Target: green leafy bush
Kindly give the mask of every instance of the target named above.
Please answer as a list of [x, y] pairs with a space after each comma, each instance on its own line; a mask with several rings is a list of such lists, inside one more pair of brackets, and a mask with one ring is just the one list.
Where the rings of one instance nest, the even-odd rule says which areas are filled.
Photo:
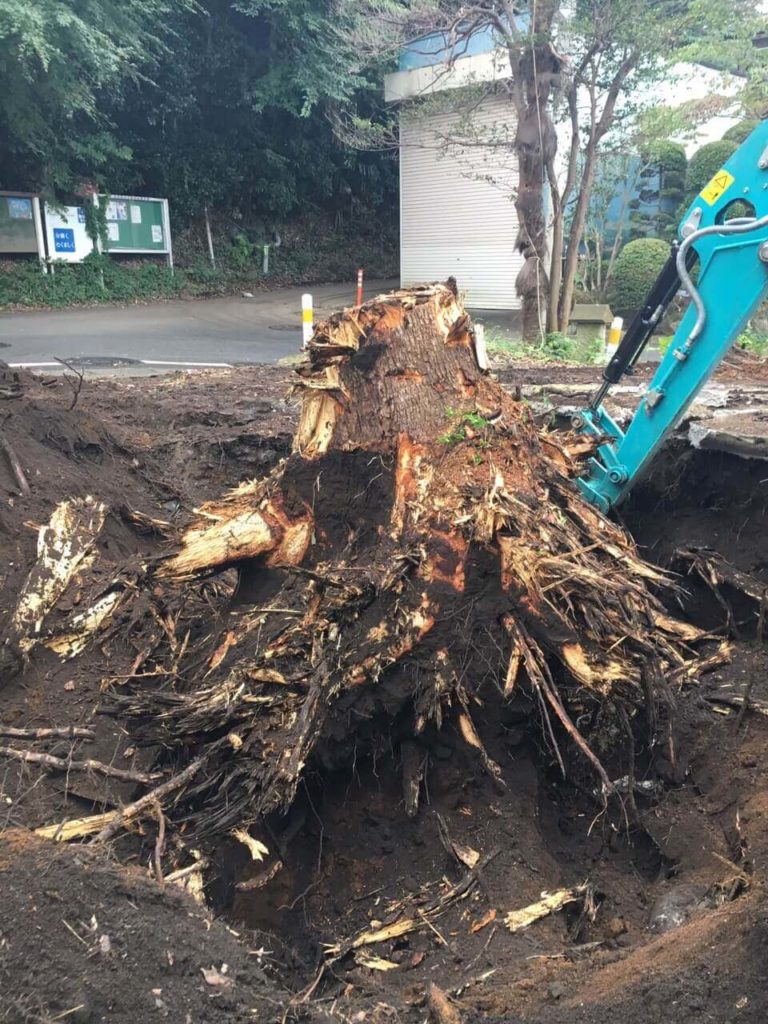
[[626, 317], [633, 315], [642, 305], [649, 290], [669, 255], [669, 246], [664, 240], [653, 238], [642, 238], [629, 242], [621, 251], [616, 261], [608, 295], [609, 302], [614, 313]]
[[24, 261], [12, 265], [0, 273], [0, 307], [45, 307], [60, 308], [69, 306], [108, 302], [125, 303], [176, 296], [185, 288], [186, 280], [184, 272], [171, 273], [168, 267], [154, 263], [124, 265], [106, 256], [92, 253], [79, 264], [55, 262], [50, 273], [43, 274], [37, 261]]
[[244, 234], [237, 234], [233, 240], [228, 253], [228, 262], [233, 269], [240, 272], [244, 272], [252, 267], [254, 258], [255, 246]]
[[692, 157], [688, 165], [686, 180], [686, 195], [688, 204], [701, 191], [730, 157], [736, 149], [738, 144], [734, 141], [725, 139], [703, 145]]
[[550, 358], [562, 361], [567, 361], [573, 357], [575, 348], [575, 342], [558, 331], [547, 334], [542, 345], [542, 352]]
[[760, 123], [757, 119], [747, 119], [737, 123], [730, 128], [723, 134], [722, 139], [735, 143], [736, 145], [740, 145]]
[[750, 325], [745, 330], [737, 339], [736, 344], [741, 348], [752, 353], [762, 359], [768, 355], [768, 335], [756, 329]]

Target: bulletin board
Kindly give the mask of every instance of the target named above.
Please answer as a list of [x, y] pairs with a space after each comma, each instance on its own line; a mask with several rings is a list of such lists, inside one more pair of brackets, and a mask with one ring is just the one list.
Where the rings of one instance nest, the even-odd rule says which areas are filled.
[[42, 256], [39, 226], [39, 199], [35, 194], [24, 193], [0, 192], [0, 254], [26, 254]]
[[110, 196], [105, 207], [107, 228], [106, 251], [110, 252], [171, 254], [170, 230], [167, 200], [162, 199], [126, 196]]

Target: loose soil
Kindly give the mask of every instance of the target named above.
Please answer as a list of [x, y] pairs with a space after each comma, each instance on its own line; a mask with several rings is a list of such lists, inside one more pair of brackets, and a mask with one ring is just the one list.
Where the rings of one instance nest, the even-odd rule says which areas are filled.
[[[768, 913], [763, 874], [768, 854], [768, 719], [758, 714], [718, 713], [706, 696], [724, 686], [768, 703], [768, 655], [756, 638], [756, 611], [738, 606], [733, 661], [679, 694], [674, 736], [657, 749], [636, 751], [640, 780], [654, 784], [637, 795], [639, 818], [630, 828], [619, 812], [609, 817], [583, 780], [564, 780], [511, 714], [490, 702], [476, 722], [489, 754], [501, 764], [506, 790], [499, 790], [450, 728], [429, 745], [426, 800], [415, 820], [404, 813], [400, 765], [395, 756], [374, 763], [362, 756], [342, 770], [312, 772], [287, 817], [272, 820], [271, 860], [283, 865], [266, 886], [248, 888], [265, 870], [240, 842], [225, 840], [209, 851], [205, 910], [172, 884], [161, 888], [152, 876], [153, 828], [119, 841], [109, 862], [101, 851], [38, 839], [28, 830], [124, 803], [137, 793], [133, 784], [0, 761], [0, 1021], [208, 1021], [312, 1017], [348, 1021], [422, 1021], [425, 985], [433, 981], [454, 998], [466, 1021], [603, 1024], [620, 1018], [630, 1024], [762, 1023], [768, 1015], [764, 967], [768, 944]], [[297, 412], [287, 372], [273, 367], [148, 378], [86, 381], [72, 410], [73, 385], [5, 371], [0, 378], [2, 429], [29, 476], [32, 494], [23, 498], [0, 453], [1, 630], [35, 556], [36, 531], [63, 497], [95, 494], [112, 508], [101, 542], [123, 560], [160, 549], [161, 539], [132, 522], [128, 510], [185, 525], [194, 506], [246, 478], [263, 475], [288, 452]], [[666, 566], [678, 546], [707, 545], [768, 584], [765, 544], [765, 464], [672, 444], [621, 514], [650, 559]], [[76, 746], [76, 753], [127, 768], [149, 768], [154, 752], [137, 747], [124, 723], [105, 714], [102, 679], [37, 653], [23, 674], [3, 682], [3, 726], [90, 725], [97, 740]], [[455, 843], [492, 857], [471, 897], [415, 933], [369, 947], [390, 969], [349, 956], [336, 963], [309, 997], [300, 998], [316, 978], [323, 948], [383, 919], [394, 901], [405, 901], [415, 914], [466, 872], [440, 841], [441, 823]], [[587, 881], [593, 886], [599, 911], [593, 920], [568, 909], [513, 935], [504, 927], [503, 914], [537, 900], [541, 893]], [[510, 367], [499, 373], [506, 386], [597, 378], [592, 368]], [[692, 578], [685, 581], [684, 612], [694, 620], [722, 632], [725, 610]], [[16, 742], [66, 757], [71, 742]], [[756, 383], [768, 379], [763, 366], [754, 371]]]

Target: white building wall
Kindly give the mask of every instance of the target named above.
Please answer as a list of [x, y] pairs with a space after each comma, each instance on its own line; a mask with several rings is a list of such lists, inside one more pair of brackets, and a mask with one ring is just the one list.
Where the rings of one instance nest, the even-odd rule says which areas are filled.
[[[515, 292], [515, 280], [523, 261], [515, 248], [518, 225], [513, 199], [518, 179], [516, 161], [509, 145], [515, 130], [509, 98], [491, 95], [481, 101], [468, 120], [460, 112], [434, 113], [401, 111], [401, 286], [455, 277], [469, 307], [512, 311], [520, 308], [520, 301]], [[491, 146], [465, 144], [470, 138], [497, 143]]]

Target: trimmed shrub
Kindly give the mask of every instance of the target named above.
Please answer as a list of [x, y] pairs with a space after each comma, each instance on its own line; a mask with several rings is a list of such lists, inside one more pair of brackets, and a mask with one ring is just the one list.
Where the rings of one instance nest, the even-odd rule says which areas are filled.
[[760, 123], [757, 119], [746, 119], [734, 125], [725, 132], [721, 138], [725, 141], [729, 141], [739, 145], [743, 142]]
[[702, 146], [692, 157], [688, 165], [688, 170], [686, 178], [686, 206], [701, 191], [730, 157], [739, 145], [731, 140], [723, 139]]
[[658, 275], [670, 252], [669, 243], [657, 238], [641, 238], [627, 243], [620, 252], [615, 264], [613, 276], [608, 290], [608, 299], [614, 313], [626, 317], [634, 315], [641, 307], [650, 288]]

